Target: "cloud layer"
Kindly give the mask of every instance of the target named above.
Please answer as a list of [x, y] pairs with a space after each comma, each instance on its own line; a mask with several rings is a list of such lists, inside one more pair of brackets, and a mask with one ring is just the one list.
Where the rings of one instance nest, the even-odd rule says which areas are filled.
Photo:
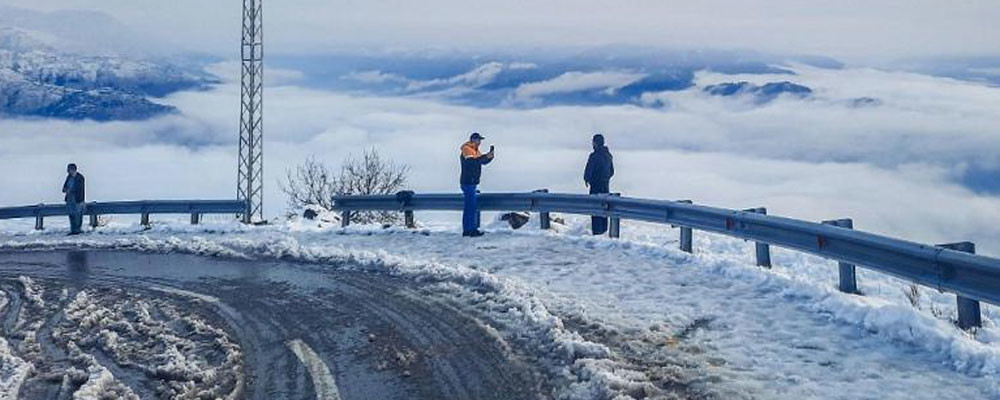
[[[689, 198], [701, 203], [734, 208], [767, 206], [771, 213], [814, 220], [853, 216], [859, 228], [926, 242], [977, 240], [983, 253], [1000, 254], [1000, 200], [963, 187], [959, 176], [968, 165], [997, 168], [1000, 137], [989, 129], [1000, 125], [1000, 90], [966, 82], [871, 70], [823, 70], [800, 67], [798, 78], [822, 95], [814, 99], [781, 98], [759, 107], [738, 99], [709, 96], [697, 88], [662, 94], [666, 107], [607, 106], [597, 107], [560, 106], [535, 109], [488, 109], [444, 104], [433, 99], [357, 96], [290, 86], [272, 86], [267, 89], [265, 135], [266, 215], [281, 214], [285, 202], [276, 185], [286, 169], [312, 154], [335, 165], [352, 153], [374, 146], [387, 157], [412, 167], [411, 187], [418, 191], [457, 191], [458, 147], [472, 130], [484, 132], [498, 149], [498, 160], [485, 169], [483, 191], [548, 189], [584, 193], [581, 174], [592, 132], [604, 132], [616, 157], [618, 172], [612, 186], [628, 195], [670, 199]], [[164, 99], [183, 113], [145, 122], [73, 123], [38, 120], [0, 120], [0, 187], [0, 205], [58, 202], [64, 164], [76, 161], [88, 177], [90, 198], [101, 200], [146, 198], [233, 197], [235, 190], [238, 88], [231, 80], [208, 92], [181, 92]], [[769, 76], [732, 76], [703, 73], [697, 76], [698, 85], [737, 80], [768, 80]], [[838, 100], [864, 95], [877, 97], [882, 103], [874, 107], [855, 107]]]
[[645, 74], [620, 71], [594, 72], [587, 72], [571, 71], [549, 80], [522, 84], [514, 92], [511, 99], [515, 102], [530, 102], [539, 97], [556, 94], [577, 92], [597, 89], [601, 89], [612, 92], [634, 82], [646, 76]]

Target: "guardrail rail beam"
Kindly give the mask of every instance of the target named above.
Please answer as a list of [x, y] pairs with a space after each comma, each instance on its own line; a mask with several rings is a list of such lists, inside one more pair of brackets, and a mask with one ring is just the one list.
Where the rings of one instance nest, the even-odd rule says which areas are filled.
[[[586, 216], [599, 216], [668, 225], [680, 228], [679, 246], [682, 251], [693, 252], [693, 231], [698, 230], [756, 242], [758, 265], [770, 261], [770, 247], [776, 246], [838, 261], [839, 289], [844, 292], [858, 294], [856, 268], [860, 267], [897, 277], [959, 296], [959, 325], [965, 328], [980, 326], [979, 301], [1000, 305], [1000, 259], [975, 254], [971, 244], [965, 245], [972, 251], [962, 252], [856, 230], [851, 219], [829, 221], [825, 224], [759, 213], [699, 205], [693, 202], [561, 193], [516, 192], [512, 193], [485, 193], [478, 196], [481, 210], [488, 211], [555, 212]], [[454, 193], [415, 194], [402, 208], [395, 195], [333, 196], [334, 209], [349, 219], [351, 212], [420, 210], [437, 211], [462, 211], [462, 195]], [[0, 209], [0, 218], [33, 217], [40, 211], [45, 215], [65, 215], [64, 207], [41, 210], [30, 208]], [[610, 235], [618, 236], [618, 229], [612, 229]], [[768, 246], [766, 256], [763, 245]]]
[[[141, 224], [149, 226], [151, 214], [190, 214], [192, 218], [192, 223], [201, 222], [201, 214], [236, 214], [245, 210], [245, 202], [237, 200], [141, 200], [137, 201], [94, 202], [86, 203], [84, 214], [89, 216], [91, 228], [97, 228], [99, 224], [99, 216], [107, 215], [141, 214]], [[0, 219], [29, 218], [36, 218], [36, 229], [43, 229], [43, 221], [45, 217], [68, 215], [68, 208], [62, 204], [38, 204], [30, 206], [10, 207], [0, 208]]]

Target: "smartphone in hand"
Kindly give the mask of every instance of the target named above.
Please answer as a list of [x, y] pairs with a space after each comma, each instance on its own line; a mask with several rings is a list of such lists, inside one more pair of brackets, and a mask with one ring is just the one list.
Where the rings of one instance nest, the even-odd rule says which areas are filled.
[[493, 153], [495, 149], [495, 146], [491, 145], [490, 147], [490, 151], [488, 152]]

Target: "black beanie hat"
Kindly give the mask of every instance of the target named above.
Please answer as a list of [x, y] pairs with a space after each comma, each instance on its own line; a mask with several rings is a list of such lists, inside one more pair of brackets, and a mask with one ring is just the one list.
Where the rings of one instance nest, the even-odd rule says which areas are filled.
[[605, 144], [605, 140], [603, 135], [601, 134], [595, 134], [593, 137], [593, 142], [598, 145], [600, 146], [604, 146]]

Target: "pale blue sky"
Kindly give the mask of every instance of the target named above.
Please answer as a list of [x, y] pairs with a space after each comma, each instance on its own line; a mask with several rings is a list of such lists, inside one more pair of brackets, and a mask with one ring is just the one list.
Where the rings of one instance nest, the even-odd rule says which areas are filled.
[[[1000, 55], [1000, 8], [1000, 0], [941, 0], [718, 0], [690, 1], [638, 0], [613, 2], [596, 0], [494, 1], [428, 0], [418, 2], [397, 0], [381, 1], [278, 0], [265, 2], [268, 48], [273, 52], [319, 52], [347, 48], [414, 48], [457, 47], [477, 49], [578, 45], [619, 44], [672, 47], [743, 49], [781, 53], [804, 53], [831, 56], [856, 63], [887, 61], [905, 57], [947, 55]], [[239, 33], [240, 1], [175, 0], [167, 2], [124, 0], [83, 1], [79, 0], [0, 0], [0, 5], [49, 10], [73, 8], [103, 10], [130, 25], [162, 37], [169, 37], [191, 49], [218, 53], [230, 51]]]

